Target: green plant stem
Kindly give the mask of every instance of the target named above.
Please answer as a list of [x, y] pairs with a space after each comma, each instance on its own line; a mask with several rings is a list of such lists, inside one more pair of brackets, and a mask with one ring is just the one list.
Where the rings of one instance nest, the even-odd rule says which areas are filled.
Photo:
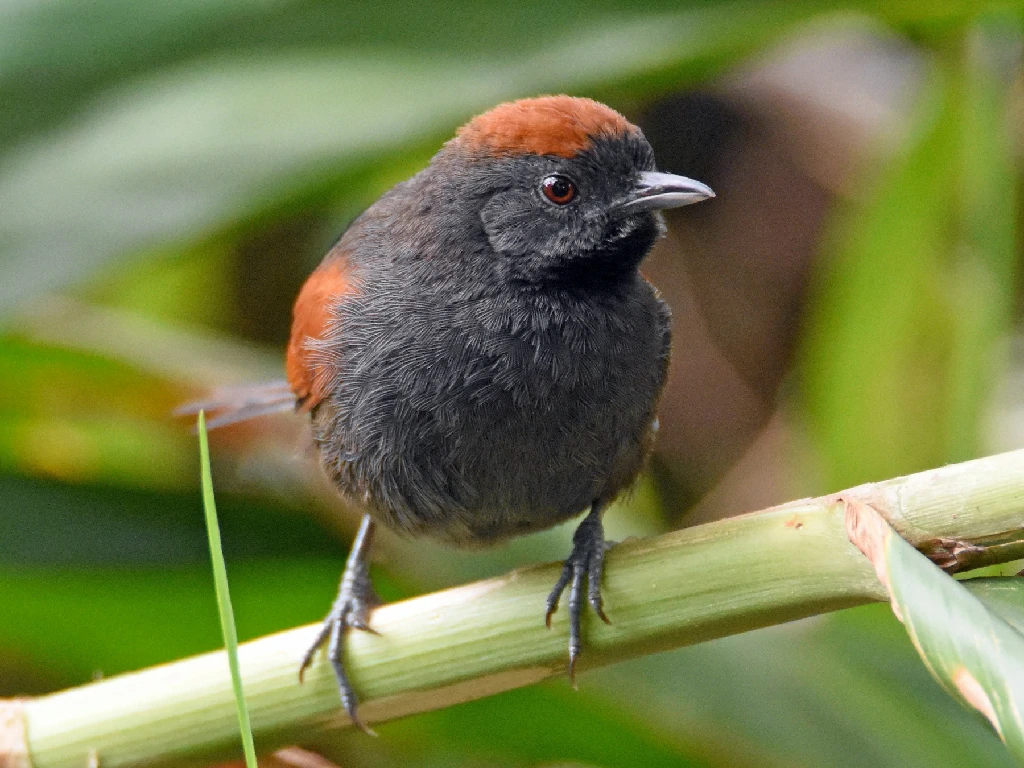
[[[847, 540], [840, 498], [868, 501], [909, 541], [953, 570], [1024, 557], [1024, 451], [1018, 451], [806, 500], [657, 537], [623, 542], [608, 553], [604, 592], [610, 627], [588, 615], [582, 669], [886, 598], [868, 560]], [[371, 623], [380, 634], [353, 633], [348, 662], [367, 722], [378, 722], [467, 701], [565, 674], [567, 629], [564, 611], [556, 614], [552, 631], [543, 627], [544, 600], [559, 568], [551, 563], [377, 609]], [[146, 764], [204, 762], [237, 754], [237, 725], [231, 679], [220, 651], [105, 680], [25, 702], [24, 709], [32, 765], [36, 768], [82, 768], [94, 753], [104, 768]], [[240, 663], [259, 751], [265, 751], [294, 741], [316, 729], [345, 725], [330, 667], [321, 657], [299, 685], [297, 663], [319, 627], [310, 625], [255, 640], [239, 647]]]
[[238, 641], [217, 515], [211, 472], [208, 439], [204, 412], [199, 410], [197, 426], [199, 439], [203, 504], [214, 577], [215, 590], [220, 620], [230, 672], [237, 717], [247, 768], [258, 768], [248, 710], [245, 700], [238, 656]]

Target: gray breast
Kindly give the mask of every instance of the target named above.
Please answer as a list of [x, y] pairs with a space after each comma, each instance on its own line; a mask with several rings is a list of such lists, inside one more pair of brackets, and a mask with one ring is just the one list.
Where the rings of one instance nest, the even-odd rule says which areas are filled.
[[397, 530], [454, 541], [488, 541], [547, 527], [582, 512], [595, 498], [612, 496], [633, 479], [643, 460], [668, 358], [668, 311], [639, 275], [634, 283], [613, 294], [593, 296], [510, 294], [488, 297], [450, 297], [444, 302], [426, 292], [402, 299], [392, 291], [390, 302], [367, 303], [351, 298], [337, 308], [338, 322], [329, 347], [339, 372], [330, 395], [314, 412], [314, 433], [326, 471], [343, 493], [366, 507], [378, 520]]

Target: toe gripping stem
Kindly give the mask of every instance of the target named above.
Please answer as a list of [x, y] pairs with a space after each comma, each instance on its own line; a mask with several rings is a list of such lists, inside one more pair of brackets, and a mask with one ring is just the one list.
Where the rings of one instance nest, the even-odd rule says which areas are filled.
[[344, 666], [345, 637], [349, 628], [374, 633], [368, 623], [371, 610], [380, 603], [369, 576], [369, 557], [375, 526], [372, 519], [365, 514], [349, 554], [341, 580], [337, 597], [317, 636], [303, 657], [299, 671], [300, 683], [318, 650], [326, 643], [328, 658], [332, 666], [337, 682], [343, 707], [354, 725], [368, 735], [376, 735], [357, 715], [358, 699], [348, 679]]
[[601, 593], [601, 583], [606, 546], [601, 519], [601, 515], [606, 504], [600, 501], [594, 501], [590, 512], [577, 528], [573, 538], [573, 547], [570, 555], [565, 561], [559, 578], [547, 599], [546, 625], [550, 628], [553, 614], [557, 611], [560, 598], [568, 585], [569, 589], [569, 672], [572, 685], [576, 687], [576, 661], [582, 649], [581, 632], [581, 620], [583, 608], [583, 581], [585, 576], [587, 583], [587, 599], [597, 615], [606, 623], [611, 623], [603, 609], [603, 601]]

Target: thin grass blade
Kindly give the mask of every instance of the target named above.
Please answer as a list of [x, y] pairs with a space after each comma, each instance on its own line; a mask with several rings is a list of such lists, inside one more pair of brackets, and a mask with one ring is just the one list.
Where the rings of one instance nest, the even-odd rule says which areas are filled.
[[247, 768], [257, 768], [257, 764], [250, 720], [244, 696], [238, 657], [238, 643], [221, 540], [213, 490], [208, 441], [204, 411], [198, 413], [198, 430], [200, 446], [203, 502], [212, 562], [219, 615], [228, 658], [243, 747]]

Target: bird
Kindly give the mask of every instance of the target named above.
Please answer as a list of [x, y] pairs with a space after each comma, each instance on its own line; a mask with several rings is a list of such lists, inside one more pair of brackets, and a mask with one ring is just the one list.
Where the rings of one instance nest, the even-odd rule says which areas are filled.
[[462, 125], [421, 171], [390, 189], [353, 221], [303, 285], [296, 299], [285, 361], [287, 380], [227, 392], [183, 409], [211, 411], [210, 428], [287, 409], [308, 416], [321, 467], [342, 497], [362, 510], [362, 520], [345, 565], [336, 599], [299, 667], [300, 679], [325, 644], [342, 703], [353, 724], [366, 732], [344, 662], [345, 637], [352, 630], [371, 631], [371, 610], [380, 603], [370, 580], [369, 557], [376, 526], [457, 546], [480, 546], [552, 527], [586, 512], [544, 608], [548, 628], [567, 588], [569, 609], [568, 671], [573, 683], [582, 645], [581, 620], [585, 602], [607, 623], [600, 589], [606, 549], [601, 513], [639, 475], [657, 432], [656, 408], [665, 382], [671, 347], [671, 312], [639, 267], [665, 227], [660, 211], [713, 198], [713, 190], [696, 180], [657, 170], [653, 151], [640, 129], [617, 111], [592, 99], [555, 94], [502, 103]]

